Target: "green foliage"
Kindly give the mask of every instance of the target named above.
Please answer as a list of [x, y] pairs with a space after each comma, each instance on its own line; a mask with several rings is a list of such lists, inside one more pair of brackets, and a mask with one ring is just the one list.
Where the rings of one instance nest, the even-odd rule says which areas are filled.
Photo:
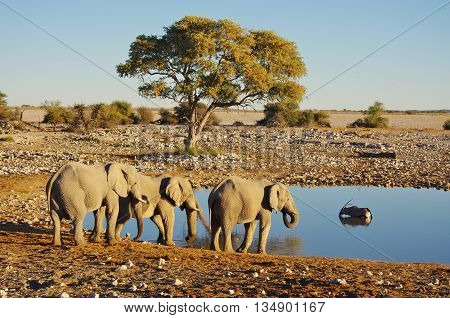
[[190, 147], [184, 147], [186, 148], [179, 149], [176, 153], [176, 154], [181, 155], [198, 156], [203, 155], [217, 156], [222, 153], [222, 151], [218, 149], [212, 148], [208, 148]]
[[160, 115], [160, 124], [165, 125], [174, 125], [178, 124], [178, 120], [176, 116], [173, 112], [170, 111], [165, 109], [161, 109], [159, 113]]
[[95, 127], [100, 128], [113, 128], [124, 122], [127, 118], [121, 113], [117, 107], [103, 103], [99, 103], [97, 104], [91, 105], [92, 111], [92, 116], [93, 122]]
[[299, 111], [299, 113], [297, 121], [296, 126], [310, 126], [327, 127], [331, 127], [331, 125], [329, 119], [329, 114], [323, 111], [319, 111], [315, 112], [311, 110], [306, 110], [304, 111]]
[[44, 101], [43, 105], [47, 111], [47, 113], [44, 117], [44, 123], [48, 123], [53, 125], [55, 127], [60, 124], [70, 124], [74, 121], [74, 116], [71, 110], [65, 107], [63, 107], [59, 101]]
[[377, 128], [387, 128], [389, 124], [388, 118], [382, 117], [385, 111], [384, 106], [380, 101], [375, 101], [373, 105], [369, 107], [367, 111], [365, 112], [366, 116], [362, 119], [358, 119], [352, 123], [347, 126], [349, 127], [354, 127]]
[[92, 111], [89, 106], [87, 106], [84, 104], [75, 104], [73, 107], [74, 120], [72, 121], [71, 126], [72, 130], [82, 130], [87, 131], [92, 128], [93, 124]]
[[113, 101], [110, 105], [110, 107], [116, 108], [119, 113], [122, 114], [124, 122], [128, 120], [126, 119], [130, 119], [132, 115], [132, 105], [129, 103], [125, 101]]
[[0, 142], [14, 142], [14, 138], [11, 136], [8, 135], [0, 137]]
[[191, 142], [200, 134], [210, 115], [216, 107], [246, 106], [264, 101], [273, 103], [288, 100], [297, 103], [302, 99], [305, 89], [297, 82], [307, 71], [295, 44], [270, 31], [248, 30], [229, 20], [215, 20], [194, 16], [187, 16], [164, 29], [163, 36], [151, 35], [139, 35], [130, 47], [128, 60], [117, 66], [117, 71], [121, 77], [139, 77], [143, 83], [138, 89], [143, 96], [154, 98], [158, 97], [187, 102], [192, 111], [198, 110], [200, 101], [208, 101], [208, 107], [204, 114], [189, 121]]
[[7, 121], [16, 120], [18, 119], [18, 115], [17, 112], [12, 111], [7, 105], [7, 95], [3, 93], [0, 90], [0, 120], [3, 121]]
[[448, 120], [446, 120], [443, 126], [444, 130], [450, 130], [450, 119]]
[[138, 124], [148, 124], [153, 122], [154, 121], [154, 117], [152, 109], [145, 107], [140, 107], [136, 109], [136, 113], [133, 116], [133, 123]]
[[0, 91], [0, 107], [6, 107], [7, 105], [7, 95], [4, 93]]
[[302, 111], [298, 109], [298, 105], [291, 102], [282, 102], [278, 103], [266, 104], [264, 111], [265, 117], [256, 123], [260, 125], [280, 127], [309, 126], [330, 127], [329, 116], [326, 112], [322, 111], [314, 112], [316, 111], [308, 110]]

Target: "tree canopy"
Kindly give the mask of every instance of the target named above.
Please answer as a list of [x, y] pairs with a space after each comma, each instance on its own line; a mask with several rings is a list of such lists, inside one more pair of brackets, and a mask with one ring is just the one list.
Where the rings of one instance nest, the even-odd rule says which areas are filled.
[[[141, 95], [151, 98], [159, 97], [170, 99], [179, 103], [186, 102], [191, 110], [191, 116], [188, 120], [189, 130], [186, 146], [193, 146], [212, 112], [216, 107], [248, 106], [260, 102], [301, 101], [306, 89], [298, 83], [299, 78], [306, 74], [306, 68], [295, 44], [270, 31], [262, 30], [248, 30], [229, 20], [213, 20], [208, 18], [193, 16], [187, 16], [164, 29], [164, 35], [139, 35], [130, 47], [128, 60], [117, 66], [118, 75], [140, 78], [141, 84], [138, 89]], [[199, 115], [197, 111], [200, 102], [206, 104], [207, 108], [203, 115]]]

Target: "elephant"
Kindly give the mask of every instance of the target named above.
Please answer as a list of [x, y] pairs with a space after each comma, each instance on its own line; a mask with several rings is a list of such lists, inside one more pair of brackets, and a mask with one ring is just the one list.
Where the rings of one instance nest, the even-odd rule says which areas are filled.
[[234, 253], [231, 240], [231, 232], [237, 223], [244, 224], [245, 230], [245, 237], [241, 245], [236, 251], [246, 253], [250, 247], [258, 220], [260, 221], [258, 253], [266, 254], [266, 243], [271, 224], [271, 214], [272, 210], [281, 211], [283, 214], [283, 220], [286, 227], [293, 228], [298, 225], [299, 217], [299, 213], [292, 197], [287, 187], [280, 183], [273, 183], [265, 179], [245, 179], [234, 176], [225, 179], [218, 184], [211, 192], [208, 199], [208, 203], [210, 214], [211, 238], [210, 249], [220, 251], [219, 242], [219, 236], [221, 229], [225, 240], [224, 251], [230, 253]]
[[[173, 231], [175, 215], [173, 207], [178, 206], [186, 211], [188, 223], [188, 236], [184, 239], [191, 244], [196, 238], [196, 228], [197, 214], [198, 212], [203, 224], [208, 224], [195, 197], [193, 188], [189, 180], [185, 178], [172, 176], [165, 174], [154, 177], [146, 176], [138, 174], [138, 178], [141, 185], [142, 193], [142, 198], [149, 203], [136, 203], [135, 199], [130, 197], [121, 199], [115, 234], [116, 240], [122, 240], [120, 233], [125, 223], [132, 217], [149, 217], [155, 224], [159, 230], [159, 234], [157, 242], [169, 246], [176, 245], [173, 241]], [[103, 215], [99, 212], [96, 216], [96, 224], [94, 232], [98, 235], [102, 232], [100, 227], [102, 223]], [[138, 239], [142, 234], [142, 225], [138, 224], [138, 233], [135, 239]]]
[[372, 221], [372, 216], [368, 217], [345, 217], [339, 216], [340, 221], [342, 225], [348, 225], [353, 227], [358, 226], [369, 226]]
[[46, 191], [48, 203], [48, 209], [54, 226], [53, 241], [53, 245], [57, 246], [62, 244], [60, 233], [60, 222], [63, 218], [72, 220], [75, 228], [74, 237], [76, 245], [80, 246], [85, 244], [83, 233], [83, 223], [86, 213], [90, 211], [95, 211], [104, 206], [106, 211], [108, 228], [107, 233], [108, 243], [112, 244], [116, 243], [115, 234], [116, 222], [119, 210], [119, 197], [126, 197], [130, 196], [140, 202], [146, 202], [141, 195], [141, 187], [137, 175], [137, 170], [133, 167], [129, 165], [118, 163], [101, 164], [90, 166], [76, 162], [69, 162], [61, 167], [48, 181], [46, 187]]
[[372, 214], [371, 213], [370, 209], [366, 208], [360, 208], [356, 206], [348, 206], [350, 207], [345, 206], [340, 210], [339, 215], [339, 216], [346, 215], [352, 217], [357, 217], [370, 218]]

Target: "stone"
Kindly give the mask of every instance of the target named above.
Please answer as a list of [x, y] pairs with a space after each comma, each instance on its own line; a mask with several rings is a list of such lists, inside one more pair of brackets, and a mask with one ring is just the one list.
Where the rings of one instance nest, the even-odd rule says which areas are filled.
[[334, 284], [346, 285], [347, 283], [345, 279], [335, 278], [330, 282]]
[[229, 291], [228, 289], [228, 293], [231, 295], [234, 295], [235, 293], [235, 291], [230, 289]]
[[182, 285], [184, 283], [182, 281], [177, 278], [176, 278], [173, 284], [173, 285], [178, 286]]
[[70, 298], [69, 294], [65, 292], [63, 292], [60, 296], [60, 298]]
[[3, 289], [0, 289], [0, 298], [7, 298], [7, 291]]
[[162, 258], [160, 258], [158, 262], [159, 266], [165, 265], [166, 264], [166, 260]]
[[119, 271], [124, 271], [128, 269], [129, 268], [125, 265], [119, 265], [116, 270]]

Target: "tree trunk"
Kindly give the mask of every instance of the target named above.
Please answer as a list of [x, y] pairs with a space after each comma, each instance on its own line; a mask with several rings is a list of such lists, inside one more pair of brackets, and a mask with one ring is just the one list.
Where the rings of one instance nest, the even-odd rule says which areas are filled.
[[210, 106], [206, 111], [201, 119], [197, 118], [195, 110], [193, 113], [192, 119], [189, 125], [188, 135], [184, 142], [185, 146], [186, 149], [195, 147], [203, 129], [207, 122], [211, 114], [214, 110], [215, 108], [214, 106]]

